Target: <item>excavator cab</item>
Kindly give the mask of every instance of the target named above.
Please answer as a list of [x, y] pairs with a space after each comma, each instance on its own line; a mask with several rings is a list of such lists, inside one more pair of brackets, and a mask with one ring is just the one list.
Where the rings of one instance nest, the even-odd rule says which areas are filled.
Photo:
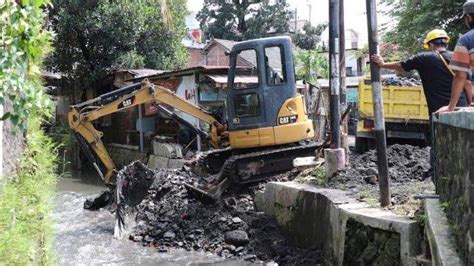
[[236, 44], [230, 52], [230, 68], [228, 78], [227, 110], [229, 137], [231, 148], [248, 148], [269, 146], [292, 143], [311, 138], [314, 136], [312, 121], [307, 117], [303, 97], [297, 93], [290, 37], [272, 37], [241, 42]]

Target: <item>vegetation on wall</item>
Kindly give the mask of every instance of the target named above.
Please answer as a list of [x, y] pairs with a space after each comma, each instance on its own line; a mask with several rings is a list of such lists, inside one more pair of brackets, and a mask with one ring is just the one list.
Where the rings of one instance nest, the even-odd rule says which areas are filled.
[[245, 0], [241, 1], [237, 0], [230, 1], [208, 1], [197, 15], [197, 19], [207, 38], [213, 38], [233, 40], [238, 41], [266, 37], [277, 34], [289, 33], [289, 22], [292, 16], [289, 6], [283, 1], [277, 1], [271, 4], [268, 0], [260, 3], [251, 3], [251, 1]]
[[16, 174], [8, 177], [2, 190], [0, 200], [0, 246], [0, 261], [9, 265], [47, 265], [55, 261], [52, 249], [53, 234], [49, 214], [52, 208], [52, 199], [54, 195], [57, 177], [56, 172], [56, 145], [44, 133], [41, 128], [41, 119], [39, 114], [34, 114], [28, 121], [26, 133], [26, 143], [18, 170]]
[[[45, 7], [50, 4], [50, 0], [23, 0], [19, 1], [7, 0], [0, 2], [0, 23], [3, 31], [0, 37], [0, 45], [2, 49], [2, 55], [0, 59], [0, 105], [4, 106], [7, 102], [12, 105], [12, 109], [7, 109], [2, 118], [10, 121], [24, 131], [26, 138], [22, 156], [16, 171], [8, 176], [4, 176], [0, 191], [0, 260], [3, 264], [12, 265], [42, 265], [54, 262], [51, 250], [52, 232], [49, 216], [51, 209], [51, 201], [54, 194], [56, 178], [56, 157], [55, 146], [49, 138], [45, 136], [41, 128], [42, 118], [51, 114], [51, 101], [45, 92], [40, 79], [40, 69], [44, 56], [50, 49], [51, 32], [44, 29]], [[24, 136], [17, 133], [18, 137]]]
[[44, 16], [43, 7], [51, 2], [48, 0], [40, 0], [30, 1], [26, 0], [18, 1], [7, 0], [5, 1], [0, 1], [0, 23], [1, 27], [0, 42], [1, 51], [0, 66], [0, 105], [4, 106], [7, 101], [12, 104], [12, 108], [5, 111], [1, 120], [9, 119], [13, 124], [18, 126], [24, 130], [26, 126], [26, 121], [32, 114], [40, 112], [44, 114], [50, 112], [51, 102], [42, 87], [40, 77], [40, 67], [44, 56], [50, 49], [51, 32], [44, 30]]
[[[185, 34], [185, 17], [187, 13], [186, 0], [175, 0], [164, 8], [165, 0], [130, 1], [87, 0], [83, 1], [73, 0], [54, 0], [53, 5], [49, 12], [49, 18], [52, 28], [57, 34], [54, 41], [55, 51], [49, 60], [48, 67], [63, 74], [66, 80], [73, 82], [82, 89], [97, 86], [97, 82], [107, 76], [110, 70], [124, 68], [148, 68], [173, 70], [184, 66], [187, 58], [187, 52], [181, 42]], [[165, 8], [168, 12], [162, 12]]]

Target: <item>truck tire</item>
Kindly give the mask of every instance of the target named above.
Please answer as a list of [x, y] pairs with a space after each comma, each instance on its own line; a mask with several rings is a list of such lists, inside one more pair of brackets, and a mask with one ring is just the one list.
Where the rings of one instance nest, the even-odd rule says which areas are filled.
[[368, 139], [363, 137], [356, 137], [355, 140], [355, 152], [359, 154], [365, 153], [368, 149]]

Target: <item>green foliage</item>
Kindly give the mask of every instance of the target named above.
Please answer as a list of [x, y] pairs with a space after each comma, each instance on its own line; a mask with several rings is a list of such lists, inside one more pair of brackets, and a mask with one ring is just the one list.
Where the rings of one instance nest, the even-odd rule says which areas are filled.
[[[387, 62], [395, 62], [403, 60], [405, 58], [409, 57], [409, 54], [405, 52], [401, 51], [401, 49], [399, 45], [389, 43], [385, 43], [380, 46], [380, 54], [384, 59]], [[368, 52], [368, 47], [367, 49], [367, 54]]]
[[420, 212], [415, 215], [415, 217], [416, 221], [420, 223], [421, 226], [424, 226], [425, 225], [427, 220], [428, 220], [428, 214], [427, 214], [423, 212]]
[[436, 28], [444, 29], [452, 38], [450, 45], [452, 47], [455, 45], [458, 35], [468, 31], [461, 19], [462, 13], [462, 6], [465, 0], [432, 0], [428, 1], [410, 0], [384, 0], [381, 2], [388, 6], [388, 13], [398, 24], [394, 27], [390, 26], [387, 30], [384, 39], [391, 43], [399, 44], [402, 50], [412, 53], [422, 49], [422, 42], [428, 32]]
[[445, 210], [447, 210], [449, 208], [450, 204], [447, 200], [446, 202], [442, 202], [441, 205], [441, 207]]
[[298, 67], [297, 72], [297, 78], [305, 80], [310, 83], [315, 84], [319, 76], [325, 79], [329, 78], [329, 60], [327, 54], [323, 52], [321, 48], [317, 48], [312, 50], [302, 50], [298, 51], [295, 57], [296, 63]]
[[315, 177], [314, 183], [319, 186], [324, 186], [326, 185], [328, 181], [325, 168], [324, 166], [320, 166], [316, 168], [311, 172], [311, 176]]
[[49, 215], [52, 208], [51, 203], [55, 190], [56, 178], [56, 147], [50, 138], [46, 137], [40, 126], [41, 120], [39, 115], [33, 114], [28, 121], [26, 143], [17, 174], [8, 178], [3, 188], [3, 193], [0, 199], [0, 241], [0, 261], [7, 265], [39, 265], [52, 264], [54, 260], [51, 249], [53, 235]]
[[40, 112], [44, 114], [50, 114], [52, 103], [44, 91], [40, 81], [40, 66], [44, 56], [50, 49], [50, 41], [52, 37], [52, 33], [43, 29], [44, 14], [43, 8], [51, 2], [49, 0], [21, 1], [5, 0], [7, 1], [0, 1], [0, 23], [1, 27], [0, 46], [2, 49], [2, 55], [0, 59], [0, 105], [5, 106], [6, 101], [12, 104], [12, 108], [5, 110], [2, 120], [10, 119], [13, 124], [19, 126], [21, 130], [25, 129], [26, 121], [33, 113]]
[[[185, 65], [187, 57], [187, 52], [181, 41], [185, 34], [185, 22], [184, 18], [187, 13], [186, 0], [173, 0], [171, 5], [168, 5], [166, 16], [162, 14], [164, 0], [132, 1], [118, 0], [114, 1], [100, 0], [54, 0], [49, 13], [52, 28], [58, 33], [54, 41], [55, 51], [49, 61], [49, 67], [66, 75], [71, 84], [78, 84], [81, 89], [98, 86], [97, 81], [102, 80], [112, 69], [131, 68], [177, 69]], [[172, 24], [166, 24], [169, 19]]]
[[210, 1], [203, 6], [202, 10], [198, 13], [197, 18], [201, 26], [205, 33], [206, 37], [233, 40], [237, 41], [267, 37], [276, 34], [288, 33], [289, 29], [289, 21], [293, 16], [286, 3], [278, 2], [272, 5], [267, 1], [262, 1], [262, 3], [251, 3], [247, 0], [239, 1], [234, 0], [231, 4], [224, 1]]
[[327, 23], [317, 25], [316, 27], [313, 27], [310, 22], [305, 23], [305, 24], [303, 28], [303, 32], [297, 32], [295, 36], [295, 43], [299, 48], [307, 50], [311, 50], [315, 49], [317, 45], [320, 41], [321, 35], [327, 27]]

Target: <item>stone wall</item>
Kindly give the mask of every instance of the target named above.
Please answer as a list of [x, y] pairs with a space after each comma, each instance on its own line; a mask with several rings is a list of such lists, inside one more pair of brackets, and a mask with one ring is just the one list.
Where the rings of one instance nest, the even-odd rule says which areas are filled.
[[[24, 142], [24, 133], [22, 132], [11, 123], [10, 120], [2, 121], [3, 126], [2, 127], [2, 173], [0, 173], [4, 176], [8, 176], [14, 173], [17, 167], [22, 154]], [[11, 109], [11, 105], [7, 101], [5, 105], [5, 110]], [[3, 116], [3, 109], [1, 113]]]
[[436, 158], [435, 171], [436, 180], [435, 181], [437, 193], [439, 194], [442, 205], [448, 217], [449, 223], [451, 227], [451, 231], [455, 236], [459, 253], [463, 258], [466, 265], [474, 265], [474, 217], [473, 213], [474, 207], [474, 113], [468, 112], [458, 112], [449, 114], [442, 114], [439, 119], [435, 124], [435, 154]]
[[136, 149], [132, 149], [128, 148], [123, 145], [124, 147], [115, 146], [114, 144], [110, 144], [108, 145], [107, 146], [107, 150], [110, 156], [115, 164], [117, 169], [121, 169], [122, 168], [126, 165], [134, 161], [139, 160], [145, 163], [146, 163], [147, 159], [147, 154], [143, 153]]
[[344, 253], [344, 265], [401, 265], [400, 250], [400, 234], [367, 226], [362, 223], [358, 222], [353, 219], [348, 219], [346, 226], [346, 231]]

